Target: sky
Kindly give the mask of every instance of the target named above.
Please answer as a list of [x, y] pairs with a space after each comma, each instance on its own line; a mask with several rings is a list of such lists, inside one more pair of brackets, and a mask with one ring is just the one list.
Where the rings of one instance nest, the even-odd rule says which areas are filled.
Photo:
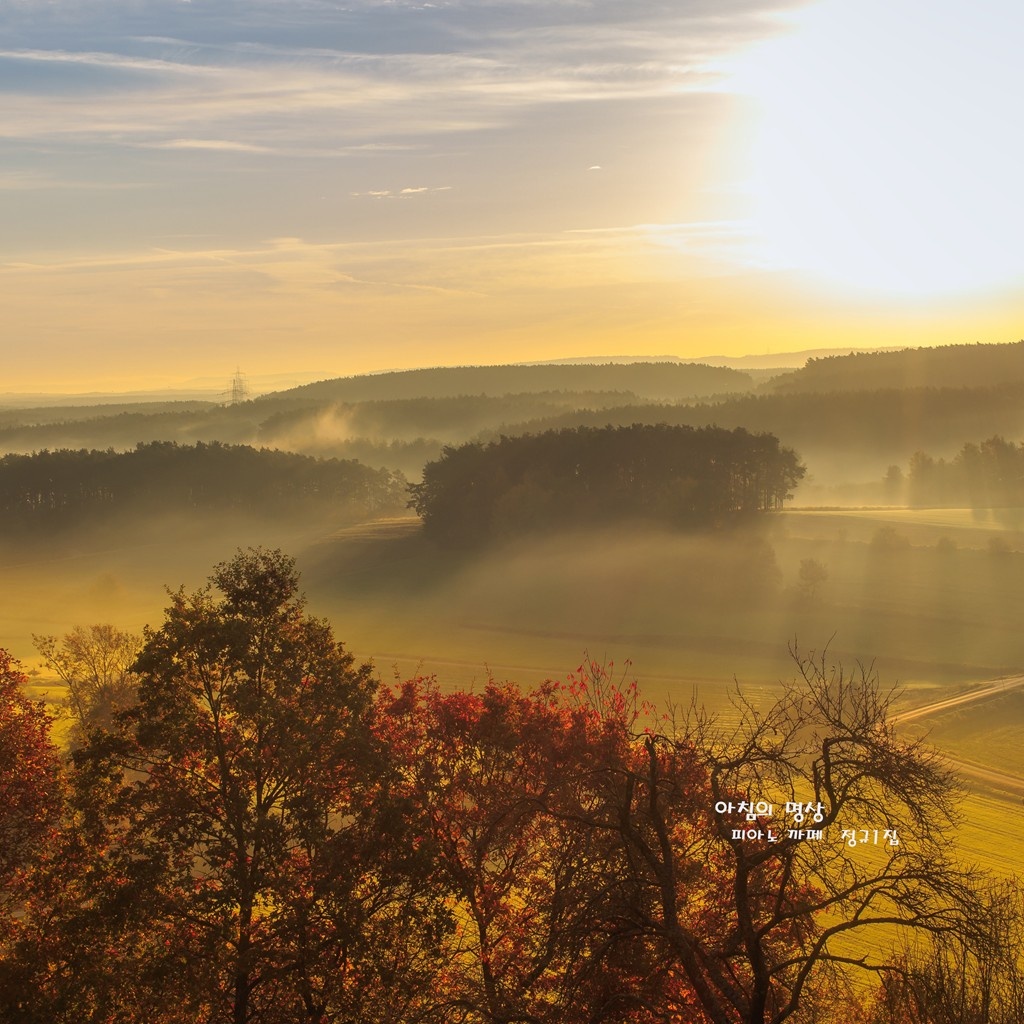
[[1014, 49], [1024, 35], [1024, 6], [1007, 0], [452, 0], [3, 0], [0, 9], [0, 392], [126, 390], [233, 373], [329, 376], [395, 368], [607, 355], [742, 355], [806, 349], [1013, 341], [1022, 336], [1024, 206], [1018, 185], [1024, 145], [1017, 127], [1024, 69]]

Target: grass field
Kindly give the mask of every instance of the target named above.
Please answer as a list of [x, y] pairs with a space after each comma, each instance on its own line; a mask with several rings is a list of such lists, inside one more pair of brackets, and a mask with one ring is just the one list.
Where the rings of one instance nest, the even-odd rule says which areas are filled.
[[[400, 521], [344, 532], [301, 553], [311, 597], [360, 652], [373, 655], [382, 666], [420, 664], [460, 683], [481, 676], [485, 662], [496, 673], [561, 674], [578, 663], [584, 651], [620, 662], [629, 658], [638, 677], [661, 698], [688, 699], [694, 685], [713, 703], [735, 678], [750, 686], [770, 686], [793, 673], [786, 645], [795, 638], [804, 650], [829, 644], [833, 655], [846, 663], [875, 660], [882, 677], [918, 693], [1006, 674], [1024, 665], [1024, 639], [1017, 630], [1017, 610], [1024, 601], [1024, 574], [1017, 573], [1017, 555], [981, 547], [924, 545], [928, 524], [914, 523], [906, 547], [879, 548], [869, 540], [889, 519], [885, 511], [873, 520], [867, 514], [787, 513], [775, 518], [766, 533], [688, 538], [657, 531], [623, 530], [518, 544], [473, 557], [439, 552], [420, 538], [415, 522]], [[810, 557], [824, 565], [829, 577], [813, 596], [799, 592], [799, 563]], [[863, 538], [855, 536], [850, 521], [863, 530]]]
[[[1, 553], [6, 586], [0, 596], [0, 643], [33, 667], [32, 633], [61, 633], [80, 623], [108, 622], [133, 631], [162, 620], [166, 586], [199, 587], [215, 564], [246, 544], [278, 545], [297, 556], [312, 612], [330, 618], [337, 633], [359, 658], [372, 658], [383, 680], [425, 671], [452, 688], [479, 684], [490, 674], [532, 685], [545, 678], [564, 678], [588, 653], [639, 680], [644, 695], [659, 704], [697, 700], [728, 720], [736, 682], [753, 701], [769, 701], [795, 672], [787, 647], [795, 639], [805, 652], [828, 645], [830, 656], [846, 665], [872, 661], [884, 684], [900, 684], [904, 708], [926, 704], [978, 682], [1024, 669], [1024, 634], [1019, 627], [1024, 591], [1024, 540], [1007, 515], [970, 510], [794, 510], [774, 516], [758, 531], [687, 536], [641, 526], [516, 543], [484, 553], [446, 553], [423, 540], [416, 519], [398, 518], [334, 531], [320, 523], [290, 528], [232, 524], [164, 524]], [[1024, 776], [1024, 694], [1014, 694], [913, 723], [954, 756]], [[1024, 863], [1020, 798], [987, 787], [974, 794], [961, 839], [964, 848], [1007, 871]], [[800, 590], [799, 568], [806, 558], [824, 565], [828, 578], [811, 593]], [[32, 691], [56, 693], [52, 682], [36, 675]]]

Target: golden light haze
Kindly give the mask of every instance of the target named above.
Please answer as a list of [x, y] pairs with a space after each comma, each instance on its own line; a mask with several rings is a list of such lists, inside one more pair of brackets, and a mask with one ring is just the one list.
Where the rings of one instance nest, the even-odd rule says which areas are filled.
[[1012, 341], [1019, 337], [1024, 259], [1016, 240], [1024, 233], [1014, 174], [1023, 153], [1009, 125], [1022, 74], [1007, 47], [1024, 27], [1024, 14], [1004, 2], [987, 5], [983, 17], [961, 0], [844, 3], [735, 0], [724, 12], [701, 1], [567, 4], [512, 0], [475, 5], [356, 2], [345, 7], [257, 0], [242, 18], [225, 0], [196, 5], [144, 0], [127, 13], [106, 4], [15, 4], [0, 61], [0, 86], [11, 95], [0, 118], [2, 391], [118, 390], [162, 386], [197, 375], [315, 370], [338, 375], [390, 368], [628, 354], [692, 357], [834, 348]]
[[[733, 355], [793, 351], [829, 345], [854, 347], [1005, 340], [1012, 335], [1016, 308], [1013, 294], [988, 305], [981, 314], [969, 303], [934, 304], [928, 309], [823, 298], [787, 274], [719, 274], [686, 268], [696, 260], [637, 240], [635, 250], [590, 237], [555, 240], [507, 240], [469, 244], [447, 241], [356, 247], [311, 246], [292, 240], [245, 252], [155, 254], [150, 257], [15, 268], [3, 275], [6, 335], [31, 339], [31, 345], [13, 345], [5, 361], [5, 389], [124, 390], [173, 383], [200, 373], [227, 375], [237, 363], [253, 374], [321, 366], [343, 374], [428, 365], [503, 362], [601, 354]], [[44, 372], [39, 360], [40, 347], [51, 355]]]

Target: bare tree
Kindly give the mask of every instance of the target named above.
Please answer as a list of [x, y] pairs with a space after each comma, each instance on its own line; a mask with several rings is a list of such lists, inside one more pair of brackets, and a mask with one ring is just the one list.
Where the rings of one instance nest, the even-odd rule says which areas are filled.
[[901, 934], [969, 935], [975, 906], [970, 876], [951, 856], [956, 790], [954, 777], [935, 751], [920, 741], [903, 739], [889, 721], [893, 692], [882, 689], [871, 667], [850, 673], [821, 657], [806, 658], [793, 651], [800, 676], [764, 711], [737, 694], [738, 723], [728, 729], [694, 708], [671, 729], [653, 730], [633, 740], [637, 755], [629, 763], [604, 769], [600, 811], [579, 810], [597, 827], [614, 836], [620, 849], [619, 908], [614, 925], [619, 942], [643, 942], [657, 951], [679, 995], [660, 1014], [666, 1020], [700, 1020], [723, 1024], [779, 1024], [788, 1019], [821, 1019], [811, 1009], [825, 992], [845, 992], [853, 972], [868, 972], [882, 978], [901, 966], [893, 938]]
[[72, 719], [71, 745], [76, 747], [82, 745], [91, 730], [110, 726], [116, 712], [135, 703], [138, 678], [131, 669], [143, 645], [139, 636], [118, 630], [110, 624], [98, 624], [87, 627], [79, 626], [59, 639], [52, 635], [33, 635], [34, 644], [49, 669], [56, 674], [67, 687], [65, 706]]
[[872, 1024], [894, 1024], [910, 1020], [924, 1024], [1017, 1024], [1024, 1019], [1024, 963], [1021, 952], [1024, 947], [1024, 892], [1016, 878], [979, 885], [978, 911], [969, 930], [927, 935], [923, 941], [907, 941], [902, 962], [884, 981], [871, 1018]]

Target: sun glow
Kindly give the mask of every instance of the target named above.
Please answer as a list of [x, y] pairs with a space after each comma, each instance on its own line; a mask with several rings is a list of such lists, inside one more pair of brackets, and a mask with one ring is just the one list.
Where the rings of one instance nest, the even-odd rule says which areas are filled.
[[1024, 7], [999, 0], [970, 6], [962, 0], [823, 0], [793, 15], [793, 31], [747, 51], [732, 69], [734, 86], [754, 99], [758, 112], [746, 188], [761, 265], [798, 269], [849, 288], [911, 298], [991, 290], [1024, 280], [1024, 206], [1020, 200], [1020, 171], [1024, 149], [1013, 109], [1024, 85], [1024, 68], [1015, 49], [1024, 31]]

